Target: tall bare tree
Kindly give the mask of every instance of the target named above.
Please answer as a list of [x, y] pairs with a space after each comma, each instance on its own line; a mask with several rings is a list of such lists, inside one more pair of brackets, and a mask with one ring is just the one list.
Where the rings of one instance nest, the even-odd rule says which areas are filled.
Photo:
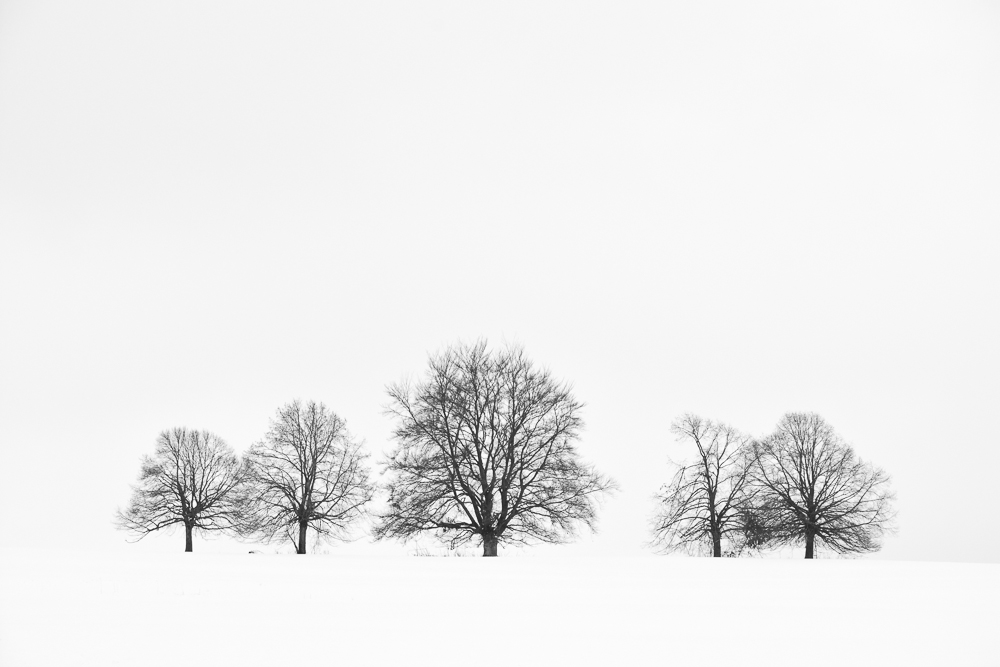
[[414, 386], [404, 383], [391, 386], [389, 413], [396, 418], [395, 437], [397, 444], [389, 459], [389, 506], [375, 529], [376, 538], [395, 537], [406, 539], [428, 531], [445, 538], [452, 546], [478, 538], [483, 543], [483, 556], [497, 556], [498, 543], [560, 542], [573, 535], [579, 523], [595, 528], [595, 498], [614, 489], [614, 482], [581, 461], [574, 445], [582, 428], [581, 405], [566, 384], [557, 382], [548, 371], [535, 368], [518, 347], [490, 353], [484, 340], [473, 345], [457, 345], [430, 359], [428, 379]]
[[154, 454], [142, 458], [138, 484], [133, 486], [131, 501], [125, 510], [119, 509], [116, 515], [116, 525], [142, 538], [150, 533], [175, 525], [183, 525], [185, 530], [185, 552], [193, 551], [193, 530], [208, 531], [237, 530], [242, 521], [244, 498], [241, 491], [246, 477], [246, 469], [230, 447], [220, 438], [209, 432], [175, 428], [162, 432], [158, 437]]
[[819, 415], [811, 413], [790, 413], [783, 417], [773, 434], [756, 444], [757, 462], [754, 468], [754, 483], [760, 490], [756, 511], [767, 541], [778, 546], [805, 543], [805, 558], [813, 559], [817, 543], [839, 553], [860, 553], [876, 551], [881, 547], [881, 537], [892, 528], [893, 513], [889, 477], [884, 471], [858, 458], [854, 452]]
[[279, 409], [264, 440], [252, 446], [248, 454], [250, 477], [253, 493], [252, 503], [253, 513], [243, 530], [269, 541], [278, 536], [286, 536], [295, 545], [297, 554], [306, 554], [308, 528], [312, 527], [319, 539], [346, 539], [352, 523], [363, 516], [366, 504], [371, 500], [374, 491], [361, 443], [351, 437], [343, 420], [321, 403], [295, 401]]
[[743, 511], [755, 492], [748, 483], [753, 455], [751, 438], [724, 424], [688, 414], [673, 423], [671, 430], [682, 442], [693, 444], [697, 454], [691, 462], [679, 465], [670, 482], [664, 485], [656, 498], [658, 507], [653, 522], [653, 545], [664, 551], [686, 550], [721, 557], [725, 541], [733, 552], [739, 552], [746, 546]]

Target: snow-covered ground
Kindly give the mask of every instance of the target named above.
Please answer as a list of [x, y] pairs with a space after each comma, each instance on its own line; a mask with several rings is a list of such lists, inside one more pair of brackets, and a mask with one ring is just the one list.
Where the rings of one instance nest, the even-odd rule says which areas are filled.
[[3, 667], [90, 665], [512, 665], [647, 664], [670, 665], [1000, 665], [1000, 565], [850, 560], [538, 557], [464, 558], [306, 556], [250, 554], [114, 554], [0, 550], [0, 663]]

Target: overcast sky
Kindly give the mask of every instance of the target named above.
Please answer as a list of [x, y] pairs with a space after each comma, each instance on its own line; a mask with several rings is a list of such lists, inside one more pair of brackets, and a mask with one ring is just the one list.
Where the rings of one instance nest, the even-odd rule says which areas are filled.
[[[670, 477], [667, 461], [690, 455], [667, 430], [671, 421], [689, 411], [765, 436], [788, 411], [818, 411], [865, 458], [888, 470], [898, 495], [899, 529], [876, 558], [998, 561], [1000, 538], [993, 507], [1000, 473], [998, 316], [1000, 204], [1000, 8], [986, 3], [906, 3], [430, 2], [1, 2], [0, 24], [0, 546], [178, 551], [183, 534], [128, 545], [111, 523], [161, 429], [181, 425], [212, 430], [241, 452], [263, 435], [277, 407], [295, 398], [326, 402], [368, 446], [375, 464], [390, 447], [385, 385], [424, 372], [428, 355], [458, 341], [520, 342], [533, 360], [574, 385], [587, 425], [579, 450], [622, 488], [601, 510], [599, 532], [571, 545], [523, 553], [643, 555], [657, 487]], [[362, 540], [333, 553], [412, 553], [413, 546]], [[243, 550], [244, 544], [196, 539], [195, 549]]]

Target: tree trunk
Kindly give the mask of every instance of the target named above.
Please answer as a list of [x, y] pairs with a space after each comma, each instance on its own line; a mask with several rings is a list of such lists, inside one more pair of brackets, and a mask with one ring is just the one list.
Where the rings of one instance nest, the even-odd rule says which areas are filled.
[[808, 559], [814, 559], [814, 538], [815, 536], [811, 533], [806, 533], [805, 558]]
[[721, 536], [716, 533], [713, 537], [713, 557], [722, 557], [721, 540]]
[[306, 541], [308, 522], [300, 522], [299, 527], [299, 538], [298, 543], [297, 554], [306, 554]]
[[497, 551], [498, 541], [496, 537], [491, 535], [483, 535], [483, 550], [484, 548], [483, 557], [497, 557]]
[[185, 524], [185, 552], [193, 552], [193, 541], [192, 536], [193, 526], [189, 524]]

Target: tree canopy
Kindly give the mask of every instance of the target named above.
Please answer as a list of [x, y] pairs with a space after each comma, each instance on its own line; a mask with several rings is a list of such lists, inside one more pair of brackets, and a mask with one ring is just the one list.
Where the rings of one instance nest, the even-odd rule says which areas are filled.
[[555, 380], [549, 372], [535, 367], [518, 347], [491, 352], [484, 341], [471, 345], [457, 345], [430, 359], [427, 376], [422, 382], [391, 385], [388, 411], [395, 419], [395, 447], [387, 463], [389, 505], [375, 529], [377, 538], [396, 537], [406, 539], [428, 531], [439, 535], [453, 546], [478, 538], [482, 541], [485, 555], [496, 556], [498, 543], [560, 542], [574, 535], [579, 524], [595, 528], [595, 499], [615, 488], [614, 482], [581, 461], [575, 445], [582, 429], [581, 403], [573, 396], [569, 386]]
[[279, 409], [264, 440], [253, 445], [248, 453], [249, 479], [252, 492], [249, 518], [243, 531], [268, 541], [284, 535], [296, 546], [297, 553], [306, 554], [308, 527], [313, 529], [318, 540], [346, 539], [352, 523], [362, 517], [374, 491], [361, 442], [354, 439], [348, 431], [345, 422], [322, 403], [295, 401]]
[[806, 558], [812, 558], [817, 544], [839, 553], [862, 553], [880, 549], [882, 536], [891, 530], [894, 515], [888, 474], [860, 459], [823, 418], [813, 413], [789, 413], [782, 418], [773, 434], [757, 443], [753, 483], [761, 490], [754, 509], [764, 540], [774, 546], [804, 544]]
[[656, 548], [667, 552], [680, 550], [722, 556], [724, 545], [730, 554], [737, 553], [745, 547], [743, 510], [756, 491], [749, 482], [753, 460], [752, 439], [728, 425], [689, 414], [674, 422], [671, 429], [684, 444], [693, 446], [693, 456], [686, 462], [677, 466], [671, 481], [662, 487], [656, 498], [657, 508], [653, 524], [653, 543]]
[[153, 455], [142, 457], [138, 484], [133, 486], [132, 497], [126, 509], [117, 511], [116, 524], [141, 538], [153, 532], [178, 524], [185, 526], [186, 551], [193, 551], [193, 530], [209, 531], [238, 530], [243, 520], [244, 500], [241, 489], [246, 479], [246, 469], [230, 447], [219, 437], [207, 431], [174, 428], [162, 432], [158, 437]]

